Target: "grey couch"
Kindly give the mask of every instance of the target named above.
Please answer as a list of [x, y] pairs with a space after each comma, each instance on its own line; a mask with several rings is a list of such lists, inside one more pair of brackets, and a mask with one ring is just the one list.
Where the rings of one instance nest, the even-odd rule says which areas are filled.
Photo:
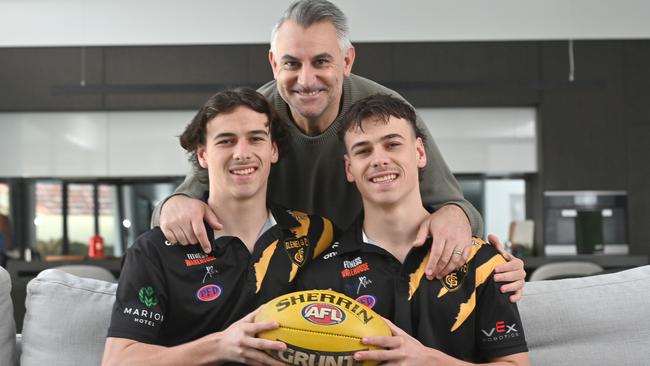
[[[616, 273], [573, 279], [532, 282], [526, 285], [525, 294], [519, 306], [530, 351], [532, 365], [650, 365], [650, 265]], [[116, 285], [108, 282], [81, 278], [56, 270], [46, 270], [28, 284], [26, 305], [27, 311], [23, 328], [20, 364], [24, 366], [43, 366], [98, 365], [101, 360], [105, 334], [112, 306]], [[0, 267], [0, 365], [13, 365], [16, 352], [14, 326], [9, 295], [10, 283], [7, 273]]]

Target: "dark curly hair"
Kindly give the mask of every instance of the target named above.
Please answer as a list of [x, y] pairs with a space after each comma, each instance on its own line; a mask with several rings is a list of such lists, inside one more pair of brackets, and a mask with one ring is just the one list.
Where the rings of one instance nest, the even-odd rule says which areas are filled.
[[[284, 122], [278, 118], [277, 113], [272, 105], [268, 102], [264, 96], [252, 89], [243, 87], [221, 91], [211, 96], [201, 108], [186, 127], [183, 133], [179, 136], [180, 144], [189, 154], [189, 160], [200, 173], [206, 170], [200, 166], [197, 155], [198, 146], [206, 144], [206, 137], [207, 123], [221, 113], [227, 113], [241, 106], [247, 107], [256, 112], [264, 114], [268, 117], [267, 125], [269, 128], [271, 139], [278, 146], [279, 152], [279, 157], [288, 147], [288, 133]], [[199, 174], [199, 178], [203, 181], [207, 181], [207, 174]]]

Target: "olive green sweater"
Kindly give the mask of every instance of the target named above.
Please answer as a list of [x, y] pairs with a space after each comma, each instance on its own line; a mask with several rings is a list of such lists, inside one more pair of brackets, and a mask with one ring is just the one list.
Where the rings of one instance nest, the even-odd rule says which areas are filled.
[[[285, 207], [330, 218], [339, 228], [347, 228], [362, 209], [361, 198], [355, 186], [346, 180], [344, 168], [344, 144], [338, 139], [337, 134], [341, 127], [341, 117], [355, 101], [376, 93], [387, 93], [401, 97], [397, 93], [370, 80], [354, 75], [344, 79], [341, 110], [329, 128], [317, 136], [306, 136], [292, 120], [289, 108], [277, 91], [275, 80], [257, 89], [270, 100], [277, 110], [279, 115], [288, 125], [291, 144], [271, 170], [269, 185], [269, 196], [271, 200]], [[424, 204], [434, 210], [447, 204], [455, 204], [462, 208], [468, 216], [474, 235], [483, 236], [483, 224], [480, 214], [463, 196], [457, 182], [448, 168], [420, 116], [417, 122], [426, 135], [427, 166], [421, 172], [420, 188]], [[202, 198], [208, 189], [207, 185], [199, 182], [197, 174], [202, 174], [193, 170], [176, 190], [175, 194], [183, 194], [196, 198]], [[158, 225], [161, 204], [155, 209], [151, 225]]]

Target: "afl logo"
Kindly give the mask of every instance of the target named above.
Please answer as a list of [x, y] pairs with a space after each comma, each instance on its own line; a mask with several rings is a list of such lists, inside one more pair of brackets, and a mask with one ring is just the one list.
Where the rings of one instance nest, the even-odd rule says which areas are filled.
[[325, 303], [315, 303], [305, 306], [302, 310], [302, 316], [308, 321], [314, 324], [321, 325], [334, 325], [342, 323], [345, 319], [345, 313], [341, 309], [334, 305]]
[[221, 294], [222, 289], [218, 286], [213, 284], [209, 284], [202, 287], [196, 292], [196, 297], [198, 300], [206, 302], [216, 300]]
[[363, 295], [359, 297], [355, 300], [367, 307], [372, 309], [375, 306], [376, 302], [376, 298], [372, 295]]

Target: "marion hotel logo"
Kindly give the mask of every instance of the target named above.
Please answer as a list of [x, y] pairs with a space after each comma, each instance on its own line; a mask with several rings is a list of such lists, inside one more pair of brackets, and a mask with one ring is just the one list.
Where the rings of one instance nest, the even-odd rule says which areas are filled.
[[133, 316], [134, 322], [154, 327], [159, 323], [163, 321], [163, 315], [160, 313], [152, 311], [148, 309], [158, 305], [158, 300], [153, 287], [149, 286], [147, 287], [142, 287], [138, 292], [138, 299], [146, 308], [139, 308], [125, 307], [123, 313], [124, 315]]

